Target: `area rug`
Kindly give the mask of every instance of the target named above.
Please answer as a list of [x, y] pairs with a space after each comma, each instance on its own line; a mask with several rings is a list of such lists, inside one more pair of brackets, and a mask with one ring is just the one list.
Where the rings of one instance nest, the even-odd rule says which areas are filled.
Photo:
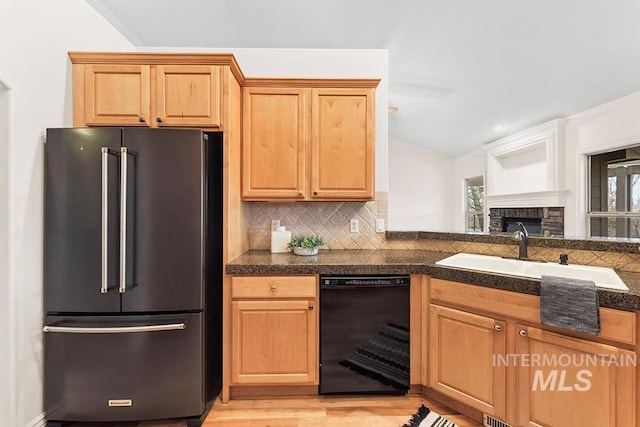
[[424, 405], [423, 404], [407, 423], [401, 427], [457, 427], [457, 425], [432, 411]]
[[409, 330], [389, 323], [385, 328], [363, 344], [345, 360], [340, 361], [340, 364], [357, 372], [399, 389], [404, 390], [409, 388]]

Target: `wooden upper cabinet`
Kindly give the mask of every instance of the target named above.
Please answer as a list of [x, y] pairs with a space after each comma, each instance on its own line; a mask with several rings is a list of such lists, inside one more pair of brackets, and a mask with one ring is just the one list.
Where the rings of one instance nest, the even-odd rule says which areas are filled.
[[268, 199], [304, 199], [307, 194], [307, 175], [306, 170], [307, 158], [308, 116], [305, 112], [308, 104], [308, 90], [299, 88], [272, 88], [250, 87], [243, 90], [243, 196], [247, 198]]
[[160, 65], [156, 67], [156, 98], [154, 119], [158, 126], [186, 126], [221, 127], [221, 98], [220, 94], [221, 80], [221, 71], [219, 66], [198, 66], [176, 65], [171, 66]]
[[225, 112], [223, 107], [231, 96], [225, 89], [233, 78], [240, 84], [244, 78], [233, 56], [229, 54], [179, 53], [134, 53], [70, 52], [69, 56], [73, 64], [73, 88], [74, 126], [125, 126], [223, 128], [224, 114], [234, 115], [229, 111]]
[[311, 168], [311, 198], [316, 199], [361, 199], [365, 200], [374, 198], [374, 115], [374, 89], [313, 89], [312, 94]]
[[83, 97], [78, 102], [74, 101], [76, 109], [84, 107], [84, 125], [106, 125], [149, 126], [150, 110], [150, 65], [119, 65], [89, 64], [84, 66], [84, 75], [75, 77], [84, 77]]
[[[374, 196], [375, 109], [374, 105], [376, 81], [368, 80], [342, 81], [291, 80], [279, 81], [254, 79], [243, 90], [243, 199], [248, 200], [373, 200]], [[330, 87], [333, 82], [338, 87]]]

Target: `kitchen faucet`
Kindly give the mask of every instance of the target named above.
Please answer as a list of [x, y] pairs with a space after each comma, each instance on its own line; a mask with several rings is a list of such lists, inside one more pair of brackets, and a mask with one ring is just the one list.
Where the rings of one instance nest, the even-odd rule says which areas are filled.
[[519, 248], [519, 252], [518, 259], [527, 259], [528, 232], [523, 223], [521, 222], [517, 222], [519, 229], [514, 233], [513, 238], [518, 242]]

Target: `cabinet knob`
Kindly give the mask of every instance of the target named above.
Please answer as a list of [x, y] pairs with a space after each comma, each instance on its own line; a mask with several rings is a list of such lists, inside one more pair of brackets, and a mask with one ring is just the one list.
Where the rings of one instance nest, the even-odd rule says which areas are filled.
[[523, 329], [522, 328], [519, 332], [519, 335], [524, 337], [527, 336], [527, 331]]
[[163, 121], [164, 120], [160, 117], [157, 117], [156, 120], [157, 123], [162, 123]]
[[143, 117], [139, 117], [139, 122], [141, 123], [145, 123], [146, 121], [147, 120]]
[[494, 330], [497, 332], [501, 332], [502, 330], [502, 326], [499, 324], [495, 324], [494, 326]]
[[304, 195], [303, 191], [299, 191], [298, 194], [299, 197], [304, 197]]
[[317, 190], [316, 192], [315, 190], [313, 193], [314, 196], [317, 196], [318, 194]]
[[311, 303], [308, 307], [309, 310], [314, 310], [314, 307]]
[[271, 290], [272, 292], [276, 292], [277, 291], [277, 287], [275, 284], [271, 286]]

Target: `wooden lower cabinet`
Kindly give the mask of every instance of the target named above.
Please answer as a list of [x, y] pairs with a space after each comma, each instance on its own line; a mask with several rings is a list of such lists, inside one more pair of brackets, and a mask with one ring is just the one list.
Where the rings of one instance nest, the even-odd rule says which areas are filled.
[[[595, 337], [541, 326], [539, 318], [539, 297], [425, 277], [420, 283], [415, 274], [411, 279], [422, 285], [420, 316], [413, 315], [412, 328], [418, 326], [421, 343], [422, 362], [411, 364], [423, 372], [413, 374], [427, 389], [457, 405], [456, 409], [477, 419], [481, 412], [514, 426], [531, 427], [640, 427], [637, 411], [638, 383], [637, 355], [639, 318], [636, 313], [600, 308], [601, 332]], [[230, 297], [230, 386], [237, 391], [248, 390], [250, 396], [270, 387], [277, 394], [289, 388], [309, 392], [318, 382], [318, 276], [296, 276], [236, 276], [231, 278]]]
[[595, 337], [541, 325], [539, 297], [438, 279], [429, 279], [428, 331], [427, 342], [427, 387], [470, 408], [493, 416], [515, 427], [640, 427], [637, 409], [639, 392], [637, 360], [639, 318], [637, 313], [600, 308], [601, 332]]
[[567, 337], [532, 327], [518, 325], [517, 355], [526, 355], [527, 359], [519, 356], [520, 365], [517, 369], [518, 399], [518, 425], [531, 427], [572, 426], [630, 427], [636, 425], [636, 380], [635, 353], [605, 344]]
[[506, 350], [505, 326], [504, 322], [487, 317], [437, 305], [431, 304], [429, 320], [430, 339], [429, 344], [429, 387], [464, 404], [501, 419], [505, 418], [505, 367], [494, 367], [495, 355], [504, 355]]
[[236, 296], [231, 303], [231, 385], [318, 385], [318, 315], [315, 277], [263, 277], [244, 277], [232, 279], [232, 295]]

